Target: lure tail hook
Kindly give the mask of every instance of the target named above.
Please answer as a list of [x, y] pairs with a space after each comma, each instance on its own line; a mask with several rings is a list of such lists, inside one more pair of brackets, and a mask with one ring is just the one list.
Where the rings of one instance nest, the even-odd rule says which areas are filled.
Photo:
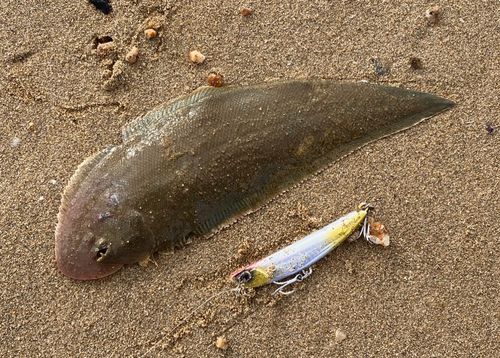
[[[368, 215], [366, 215], [365, 219], [364, 219], [362, 227], [361, 227], [359, 235], [356, 238], [356, 240], [362, 237], [368, 242], [373, 245], [373, 242], [369, 240], [370, 225], [368, 222]], [[366, 203], [363, 203], [359, 205], [359, 209], [361, 210], [365, 210], [368, 212], [367, 213], [375, 208], [371, 205]]]
[[289, 280], [285, 281], [273, 281], [273, 283], [279, 285], [280, 287], [273, 292], [273, 296], [277, 293], [279, 293], [285, 295], [289, 295], [295, 292], [297, 290], [295, 289], [291, 291], [283, 291], [284, 288], [289, 285], [296, 282], [300, 282], [302, 281], [312, 273], [312, 269], [310, 266], [308, 271], [302, 269], [302, 273], [297, 274], [295, 277]]
[[363, 224], [360, 230], [359, 234], [356, 238], [356, 240], [362, 237], [371, 244], [373, 243], [368, 239], [369, 234], [370, 226], [368, 222], [368, 216], [366, 216], [363, 222]]

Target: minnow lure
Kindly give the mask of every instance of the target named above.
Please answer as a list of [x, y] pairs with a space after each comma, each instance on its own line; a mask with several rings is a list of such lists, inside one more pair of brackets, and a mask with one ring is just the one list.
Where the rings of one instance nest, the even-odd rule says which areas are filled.
[[[311, 274], [312, 270], [310, 266], [325, 256], [343, 242], [365, 221], [361, 234], [367, 238], [369, 229], [365, 220], [368, 212], [372, 207], [364, 203], [359, 205], [357, 212], [356, 210], [340, 218], [334, 222], [275, 253], [246, 267], [231, 274], [230, 278], [241, 288], [254, 288], [273, 283], [281, 286], [272, 294], [279, 293], [288, 294], [293, 292], [284, 292], [283, 288], [296, 281], [301, 281], [306, 277]], [[300, 272], [303, 272], [292, 279], [284, 282], [280, 281]], [[309, 271], [305, 271], [308, 267]]]
[[[214, 294], [193, 309], [177, 324], [166, 333], [144, 353], [140, 357], [145, 357], [163, 342], [165, 338], [183, 324], [198, 311], [214, 299], [224, 294], [233, 292], [246, 294], [246, 288], [255, 288], [271, 283], [275, 283], [281, 286], [273, 294], [280, 293], [285, 295], [292, 294], [296, 290], [288, 291], [282, 289], [294, 282], [301, 281], [312, 273], [311, 265], [322, 258], [344, 241], [363, 223], [359, 237], [363, 236], [369, 242], [388, 246], [381, 241], [376, 243], [370, 236], [378, 235], [378, 231], [372, 233], [367, 214], [373, 206], [363, 203], [358, 206], [358, 210], [348, 214], [319, 230], [267, 257], [231, 274], [230, 279], [236, 283], [237, 287]], [[284, 282], [276, 282], [299, 272], [303, 271], [294, 278]], [[383, 230], [388, 239], [388, 235], [384, 226]], [[384, 225], [377, 223], [378, 227]], [[309, 271], [305, 271], [309, 267]]]
[[152, 253], [170, 250], [185, 243], [186, 238], [204, 235], [245, 213], [254, 210], [281, 192], [336, 160], [369, 142], [411, 126], [452, 106], [454, 102], [428, 94], [390, 87], [361, 83], [347, 83], [328, 80], [296, 80], [243, 87], [235, 86], [202, 88], [189, 95], [158, 107], [124, 127], [121, 145], [108, 147], [83, 162], [72, 177], [62, 197], [55, 237], [55, 253], [59, 271], [72, 278], [86, 280], [104, 277], [120, 269], [123, 265], [147, 260]]

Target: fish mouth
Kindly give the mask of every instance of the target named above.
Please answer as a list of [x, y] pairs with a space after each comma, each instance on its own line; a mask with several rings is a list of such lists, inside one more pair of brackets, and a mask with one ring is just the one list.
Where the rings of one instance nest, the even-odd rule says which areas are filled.
[[[120, 269], [125, 264], [110, 264], [99, 262], [99, 258], [104, 254], [101, 249], [95, 254], [92, 249], [93, 243], [88, 240], [69, 240], [63, 236], [60, 232], [56, 232], [56, 245], [55, 253], [57, 265], [60, 272], [71, 278], [79, 280], [93, 280], [102, 278], [111, 275]], [[80, 243], [75, 247], [76, 242]]]

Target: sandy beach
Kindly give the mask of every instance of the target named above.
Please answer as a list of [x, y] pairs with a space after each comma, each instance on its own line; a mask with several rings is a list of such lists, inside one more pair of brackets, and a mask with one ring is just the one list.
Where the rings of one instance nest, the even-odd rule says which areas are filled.
[[[195, 1], [111, 0], [111, 12], [106, 15], [86, 0], [41, 2], [4, 0], [0, 4], [0, 262], [0, 357], [139, 357], [151, 349], [149, 357], [494, 357], [500, 349], [499, 324], [500, 231], [496, 224], [500, 188], [499, 153], [500, 11], [496, 1], [402, 1], [397, 4], [386, 1]], [[57, 270], [54, 252], [54, 233], [62, 191], [81, 161], [110, 144], [120, 144], [122, 126], [160, 104], [204, 86], [207, 75], [214, 71], [223, 75], [224, 84], [250, 85], [267, 81], [301, 78], [321, 78], [355, 82], [364, 81], [430, 93], [455, 101], [455, 107], [411, 128], [363, 147], [212, 237], [192, 241], [183, 249], [153, 257], [158, 265], [128, 265], [107, 278], [88, 282], [69, 279]], [[171, 332], [185, 316], [212, 295], [234, 287], [228, 278], [231, 272], [276, 251], [355, 209], [361, 201], [375, 205], [375, 218], [387, 225], [392, 241], [387, 249], [361, 240], [344, 244], [314, 266], [312, 275], [295, 286], [299, 290], [290, 296], [271, 297], [275, 287], [266, 286], [238, 298], [232, 292], [218, 296]], [[201, 65], [190, 62], [189, 53], [195, 49], [207, 57]], [[438, 22], [426, 17], [426, 10], [438, 5]], [[134, 46], [139, 50], [134, 64], [127, 55]], [[146, 29], [156, 29], [156, 37], [146, 38]], [[242, 6], [253, 11], [248, 17], [241, 14]]]

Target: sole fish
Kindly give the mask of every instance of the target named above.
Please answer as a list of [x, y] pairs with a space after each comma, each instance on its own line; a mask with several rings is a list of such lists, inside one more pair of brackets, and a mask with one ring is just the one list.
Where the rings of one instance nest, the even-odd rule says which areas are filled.
[[156, 251], [167, 251], [184, 244], [187, 237], [204, 235], [239, 215], [255, 209], [292, 185], [325, 167], [335, 160], [369, 142], [411, 126], [452, 106], [453, 102], [433, 95], [391, 87], [361, 83], [350, 83], [327, 80], [296, 80], [251, 86], [203, 87], [189, 95], [158, 107], [127, 125], [123, 131], [123, 144], [110, 146], [84, 161], [79, 167], [63, 193], [55, 236], [55, 249], [58, 268], [66, 275], [81, 280], [97, 279], [112, 274], [126, 264], [143, 261]]

